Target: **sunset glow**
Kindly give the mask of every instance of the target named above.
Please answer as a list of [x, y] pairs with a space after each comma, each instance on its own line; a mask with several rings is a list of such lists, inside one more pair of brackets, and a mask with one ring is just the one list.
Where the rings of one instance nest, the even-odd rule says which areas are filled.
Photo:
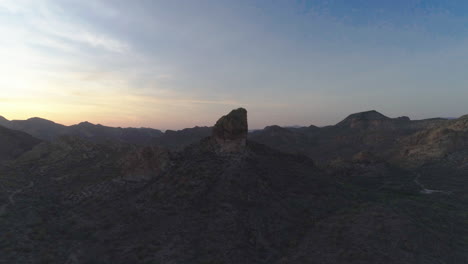
[[[174, 1], [54, 1], [0, 0], [0, 73], [0, 115], [10, 119], [23, 119], [38, 116], [68, 125], [86, 121], [115, 126], [128, 126], [178, 129], [198, 125], [211, 125], [217, 116], [234, 107], [243, 106], [250, 110], [252, 127], [259, 128], [268, 124], [291, 125], [328, 125], [339, 121], [346, 113], [375, 109], [392, 116], [414, 113], [413, 119], [437, 115], [456, 117], [466, 112], [468, 37], [464, 26], [468, 20], [459, 13], [466, 5], [423, 4], [418, 1], [397, 1], [393, 4], [406, 12], [396, 12], [392, 6], [352, 5], [347, 1], [338, 1], [325, 6], [304, 1], [277, 1], [273, 4], [253, 1], [190, 1], [178, 3]], [[355, 16], [343, 16], [342, 8], [353, 8]], [[435, 97], [439, 101], [436, 105], [432, 103]]]

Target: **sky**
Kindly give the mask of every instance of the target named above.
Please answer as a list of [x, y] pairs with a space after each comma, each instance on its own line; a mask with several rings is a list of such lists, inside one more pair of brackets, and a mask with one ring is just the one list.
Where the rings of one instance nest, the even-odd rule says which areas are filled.
[[320, 1], [280, 0], [263, 1], [251, 0], [165, 0], [101, 0], [0, 0], [0, 115], [10, 119], [24, 119], [37, 116], [69, 125], [85, 121], [113, 126], [173, 129], [214, 124], [218, 118], [235, 108], [244, 107], [249, 111], [249, 128], [261, 128], [268, 125], [328, 125], [336, 123], [352, 113], [374, 109], [390, 117], [406, 115], [414, 119], [434, 117], [457, 117], [468, 113], [468, 1], [404, 0], [324, 0]]

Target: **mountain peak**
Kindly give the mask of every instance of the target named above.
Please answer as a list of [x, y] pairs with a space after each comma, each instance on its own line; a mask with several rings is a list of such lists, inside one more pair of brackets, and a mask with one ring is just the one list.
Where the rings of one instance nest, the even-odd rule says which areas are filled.
[[345, 126], [353, 128], [356, 127], [361, 127], [363, 124], [375, 122], [378, 122], [390, 120], [392, 119], [380, 113], [375, 110], [369, 110], [371, 111], [366, 111], [352, 114], [350, 115], [342, 121], [337, 124], [337, 126]]
[[42, 123], [55, 124], [55, 122], [42, 118], [38, 117], [33, 117], [26, 120], [27, 121], [35, 123]]
[[239, 109], [232, 110], [229, 114], [222, 117], [217, 121], [213, 129], [212, 137], [215, 141], [221, 148], [221, 152], [239, 152], [245, 149], [248, 130], [247, 110], [243, 108], [237, 108]]
[[355, 118], [370, 120], [381, 120], [390, 119], [390, 118], [386, 116], [375, 110], [370, 110], [368, 111], [360, 112], [349, 115], [347, 119], [350, 118], [352, 118], [357, 119]]
[[85, 122], [81, 122], [77, 125], [80, 126], [87, 126], [87, 127], [91, 126], [95, 126], [95, 125], [87, 121], [83, 121]]
[[270, 125], [272, 126], [267, 126], [263, 129], [266, 130], [284, 130], [284, 128], [280, 126], [276, 125]]

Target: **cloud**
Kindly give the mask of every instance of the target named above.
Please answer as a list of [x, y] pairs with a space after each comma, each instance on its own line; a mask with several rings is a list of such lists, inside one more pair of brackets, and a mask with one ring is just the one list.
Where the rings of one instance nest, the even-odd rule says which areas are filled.
[[29, 5], [34, 3], [34, 1], [29, 0], [0, 0], [0, 10], [2, 10], [15, 14], [24, 13], [29, 11], [28, 5], [30, 6], [32, 5]]
[[38, 1], [16, 0], [0, 0], [0, 8], [9, 13], [17, 17], [23, 30], [27, 30], [29, 34], [35, 36], [27, 41], [31, 43], [36, 43], [36, 37], [39, 38], [39, 44], [50, 46], [52, 48], [65, 48], [65, 50], [70, 51], [70, 46], [65, 42], [70, 42], [75, 44], [83, 44], [93, 48], [99, 48], [111, 52], [124, 53], [130, 50], [129, 44], [122, 40], [103, 32], [99, 32], [90, 24], [78, 19], [72, 19], [68, 16], [68, 12], [58, 5], [56, 1]]
[[[0, 0], [0, 73], [0, 96], [14, 98], [9, 107], [46, 113], [56, 111], [69, 117], [78, 109], [92, 116], [92, 111], [96, 111], [100, 118], [110, 118], [114, 115], [140, 117], [140, 122], [147, 122], [147, 115], [160, 115], [155, 120], [176, 126], [188, 126], [197, 120], [188, 120], [185, 116], [210, 116], [241, 105], [260, 112], [256, 121], [307, 123], [314, 117], [322, 124], [363, 107], [373, 108], [377, 105], [404, 106], [401, 102], [421, 101], [421, 94], [431, 98], [444, 92], [450, 95], [440, 101], [448, 109], [455, 106], [451, 103], [466, 94], [466, 38], [466, 34], [458, 34], [463, 23], [449, 15], [442, 15], [437, 20], [432, 13], [400, 15], [398, 11], [374, 20], [374, 14], [347, 19], [341, 11], [328, 13], [320, 9], [314, 9], [310, 12], [298, 12], [297, 7], [289, 1], [277, 1], [273, 4], [253, 4], [249, 1], [210, 0], [195, 2], [155, 1]], [[428, 111], [430, 104], [407, 104], [408, 113], [418, 108]], [[437, 32], [444, 30], [457, 33], [456, 38]], [[446, 116], [456, 116], [451, 111]], [[292, 117], [300, 115], [300, 120]]]
[[36, 29], [56, 39], [48, 42], [53, 44], [59, 42], [58, 39], [74, 42], [78, 44], [84, 44], [94, 48], [100, 48], [110, 52], [123, 53], [129, 52], [130, 48], [128, 44], [122, 41], [102, 33], [93, 32], [93, 31], [80, 24], [68, 24], [60, 22], [50, 17], [46, 19], [40, 18], [33, 21], [34, 22]]

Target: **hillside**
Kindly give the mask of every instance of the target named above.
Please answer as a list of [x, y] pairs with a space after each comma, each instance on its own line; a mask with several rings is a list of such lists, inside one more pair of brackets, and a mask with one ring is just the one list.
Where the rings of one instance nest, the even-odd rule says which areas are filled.
[[4, 127], [0, 126], [0, 161], [5, 160], [16, 158], [25, 152], [30, 150], [36, 145], [40, 143], [41, 141], [23, 132], [9, 129]]

